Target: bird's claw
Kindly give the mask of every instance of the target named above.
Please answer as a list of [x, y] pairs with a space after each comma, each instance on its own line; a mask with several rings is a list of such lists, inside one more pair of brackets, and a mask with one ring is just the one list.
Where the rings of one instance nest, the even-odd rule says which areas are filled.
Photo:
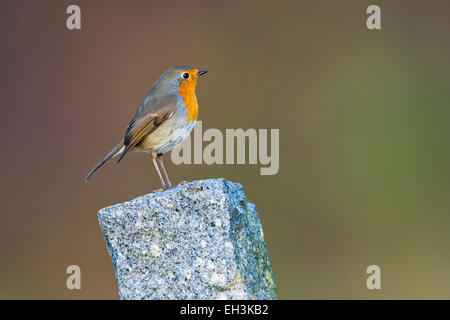
[[161, 192], [167, 190], [168, 190], [175, 187], [175, 185], [170, 185], [168, 186], [164, 186], [158, 189], [154, 190], [151, 191], [154, 193]]
[[151, 190], [151, 192], [155, 193], [160, 192], [174, 188], [185, 184], [189, 182], [187, 181], [182, 181], [177, 184], [175, 185], [164, 186], [160, 188], [155, 190]]

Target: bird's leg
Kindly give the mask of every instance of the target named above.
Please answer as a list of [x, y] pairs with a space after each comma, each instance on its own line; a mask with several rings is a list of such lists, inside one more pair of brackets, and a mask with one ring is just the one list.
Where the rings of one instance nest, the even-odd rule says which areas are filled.
[[163, 154], [158, 154], [157, 156], [160, 164], [162, 168], [164, 174], [168, 185], [167, 187], [169, 188], [173, 186], [171, 182], [166, 169], [163, 160]]
[[[157, 155], [153, 152], [151, 152], [150, 155], [153, 163], [160, 179], [162, 186], [162, 187], [161, 191], [167, 188], [162, 176], [162, 175], [158, 166], [156, 160]], [[156, 190], [159, 191], [161, 190]]]

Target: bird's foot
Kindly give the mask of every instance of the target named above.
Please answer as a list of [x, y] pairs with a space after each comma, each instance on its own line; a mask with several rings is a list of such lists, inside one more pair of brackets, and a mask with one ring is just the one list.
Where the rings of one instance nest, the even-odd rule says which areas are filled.
[[180, 186], [185, 184], [189, 181], [183, 181], [179, 182], [176, 186]]
[[175, 187], [175, 185], [172, 185], [172, 184], [168, 186], [164, 186], [158, 189], [154, 190], [151, 191], [154, 193], [160, 192], [171, 189]]

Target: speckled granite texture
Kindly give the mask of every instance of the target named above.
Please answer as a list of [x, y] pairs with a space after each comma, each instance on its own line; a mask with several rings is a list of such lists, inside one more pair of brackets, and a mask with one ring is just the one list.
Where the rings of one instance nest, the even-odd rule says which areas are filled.
[[223, 178], [190, 182], [162, 192], [144, 195], [133, 200], [101, 209], [97, 214], [116, 273], [120, 299], [277, 299], [276, 287], [264, 241], [262, 227], [254, 205], [247, 202], [241, 184], [229, 182]]

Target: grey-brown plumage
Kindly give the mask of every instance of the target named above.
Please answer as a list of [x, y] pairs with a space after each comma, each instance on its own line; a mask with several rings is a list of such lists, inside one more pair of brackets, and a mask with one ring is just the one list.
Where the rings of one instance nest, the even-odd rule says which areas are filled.
[[94, 173], [105, 163], [111, 158], [117, 154], [124, 145], [122, 140], [120, 143], [119, 143], [105, 155], [97, 165], [89, 172], [85, 178], [85, 182], [87, 182]]

